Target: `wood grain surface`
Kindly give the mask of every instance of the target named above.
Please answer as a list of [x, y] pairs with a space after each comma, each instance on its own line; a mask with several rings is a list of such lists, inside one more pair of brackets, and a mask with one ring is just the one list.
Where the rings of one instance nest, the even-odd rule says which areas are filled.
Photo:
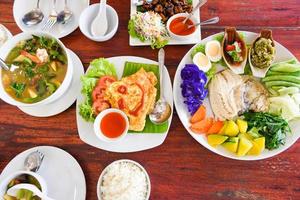
[[[204, 148], [192, 138], [184, 128], [175, 112], [168, 137], [162, 145], [156, 148], [141, 152], [126, 154], [112, 153], [94, 148], [84, 143], [79, 139], [75, 119], [75, 104], [63, 113], [51, 118], [36, 118], [28, 116], [16, 108], [0, 101], [0, 170], [2, 170], [15, 155], [29, 148], [39, 145], [52, 145], [66, 150], [76, 158], [84, 171], [87, 183], [87, 200], [96, 200], [96, 184], [101, 171], [114, 160], [126, 158], [140, 162], [147, 170], [151, 178], [152, 186], [151, 199], [166, 200], [184, 199], [225, 200], [248, 199], [257, 200], [274, 199], [278, 200], [291, 199], [300, 200], [300, 142], [295, 144], [285, 152], [275, 157], [261, 161], [248, 162], [231, 160], [215, 154]], [[222, 0], [210, 0], [201, 10], [201, 19], [205, 20], [218, 15], [222, 21], [216, 25], [202, 27], [202, 38], [221, 31], [227, 26], [236, 26], [239, 30], [243, 30], [259, 32], [260, 28], [272, 28], [275, 39], [289, 49], [296, 57], [300, 60], [300, 0], [236, 0], [232, 1]], [[108, 0], [109, 4], [117, 10], [120, 21], [118, 32], [112, 40], [102, 43], [98, 43], [88, 40], [78, 29], [62, 40], [66, 46], [74, 51], [81, 59], [86, 67], [93, 58], [127, 55], [140, 56], [156, 60], [157, 50], [153, 50], [149, 47], [130, 47], [127, 30], [127, 23], [129, 18], [130, 0]], [[181, 59], [192, 46], [167, 46], [165, 49], [167, 58], [166, 63], [172, 79]], [[0, 23], [4, 24], [14, 35], [21, 32], [14, 21], [12, 10], [13, 0], [0, 0]], [[96, 4], [96, 0], [90, 1]], [[75, 4], [77, 0], [71, 1]]]

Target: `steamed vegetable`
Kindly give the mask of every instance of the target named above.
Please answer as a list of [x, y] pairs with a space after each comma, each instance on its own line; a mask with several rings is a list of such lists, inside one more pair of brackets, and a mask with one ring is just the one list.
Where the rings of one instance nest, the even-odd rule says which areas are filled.
[[266, 148], [270, 150], [279, 148], [280, 146], [285, 144], [286, 136], [287, 134], [291, 133], [291, 130], [287, 121], [281, 117], [273, 114], [268, 113], [256, 112], [258, 113], [252, 112], [248, 112], [243, 114], [248, 124], [249, 129], [256, 127], [258, 131], [259, 134], [265, 137], [266, 147]]
[[208, 91], [205, 87], [205, 86], [207, 82], [207, 78], [204, 72], [200, 70], [199, 69], [196, 65], [192, 64], [188, 64], [182, 69], [181, 74], [182, 82], [181, 86], [182, 90], [182, 95], [185, 99], [184, 103], [188, 106], [188, 111], [193, 115], [202, 104], [204, 100], [208, 93]]
[[79, 112], [82, 117], [87, 121], [94, 121], [95, 117], [96, 117], [92, 107], [92, 92], [98, 81], [100, 77], [107, 75], [117, 77], [116, 71], [113, 64], [110, 63], [110, 62], [103, 58], [93, 60], [90, 64], [90, 67], [86, 74], [81, 77], [82, 87], [82, 91], [81, 91], [85, 98], [85, 101], [79, 105]]

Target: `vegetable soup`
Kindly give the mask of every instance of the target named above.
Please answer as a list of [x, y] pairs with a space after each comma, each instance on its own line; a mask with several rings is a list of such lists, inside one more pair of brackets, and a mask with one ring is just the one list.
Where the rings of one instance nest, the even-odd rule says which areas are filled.
[[25, 103], [35, 103], [47, 98], [59, 88], [65, 77], [67, 70], [67, 57], [65, 52], [55, 39], [41, 36], [41, 37], [33, 35], [33, 38], [28, 40], [19, 42], [10, 52], [5, 60], [10, 69], [9, 71], [2, 70], [2, 81], [4, 89], [11, 97], [20, 102]]

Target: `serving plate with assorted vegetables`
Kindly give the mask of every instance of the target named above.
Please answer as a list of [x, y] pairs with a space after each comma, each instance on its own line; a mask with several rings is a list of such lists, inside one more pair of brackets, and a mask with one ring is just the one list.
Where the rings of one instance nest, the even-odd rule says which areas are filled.
[[[201, 30], [200, 26], [192, 28], [192, 32], [188, 33], [184, 33], [184, 35], [189, 34], [184, 39], [180, 39], [181, 34], [177, 37], [172, 37], [169, 31], [172, 31], [167, 26], [168, 20], [174, 21], [177, 17], [173, 19], [176, 14], [185, 13], [190, 13], [195, 6], [198, 2], [198, 0], [155, 0], [151, 1], [141, 0], [131, 0], [131, 4], [130, 19], [128, 23], [128, 30], [130, 38], [130, 46], [150, 46], [153, 48], [161, 48], [166, 45], [174, 45], [195, 44], [201, 42]], [[200, 22], [200, 13], [198, 8], [194, 13], [192, 18], [190, 19], [190, 23], [195, 24]]]
[[175, 106], [181, 121], [193, 138], [210, 150], [220, 155], [230, 158], [242, 160], [257, 160], [275, 156], [290, 147], [300, 136], [299, 113], [300, 99], [300, 64], [291, 52], [273, 39], [271, 30], [262, 30], [260, 34], [243, 31], [237, 31], [233, 26], [222, 32], [211, 36], [203, 40], [192, 48], [183, 58], [178, 67], [174, 80], [173, 90]]

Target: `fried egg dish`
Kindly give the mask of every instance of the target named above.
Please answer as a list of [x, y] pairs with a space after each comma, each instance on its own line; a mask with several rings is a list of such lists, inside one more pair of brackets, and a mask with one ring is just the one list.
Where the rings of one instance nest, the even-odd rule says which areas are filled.
[[105, 92], [105, 98], [110, 104], [112, 108], [116, 108], [121, 110], [126, 113], [129, 119], [129, 130], [136, 131], [141, 131], [145, 128], [146, 116], [153, 110], [156, 98], [157, 90], [155, 86], [157, 83], [157, 78], [153, 72], [147, 72], [142, 68], [137, 72], [129, 76], [125, 77], [118, 81], [114, 82], [108, 86]]

